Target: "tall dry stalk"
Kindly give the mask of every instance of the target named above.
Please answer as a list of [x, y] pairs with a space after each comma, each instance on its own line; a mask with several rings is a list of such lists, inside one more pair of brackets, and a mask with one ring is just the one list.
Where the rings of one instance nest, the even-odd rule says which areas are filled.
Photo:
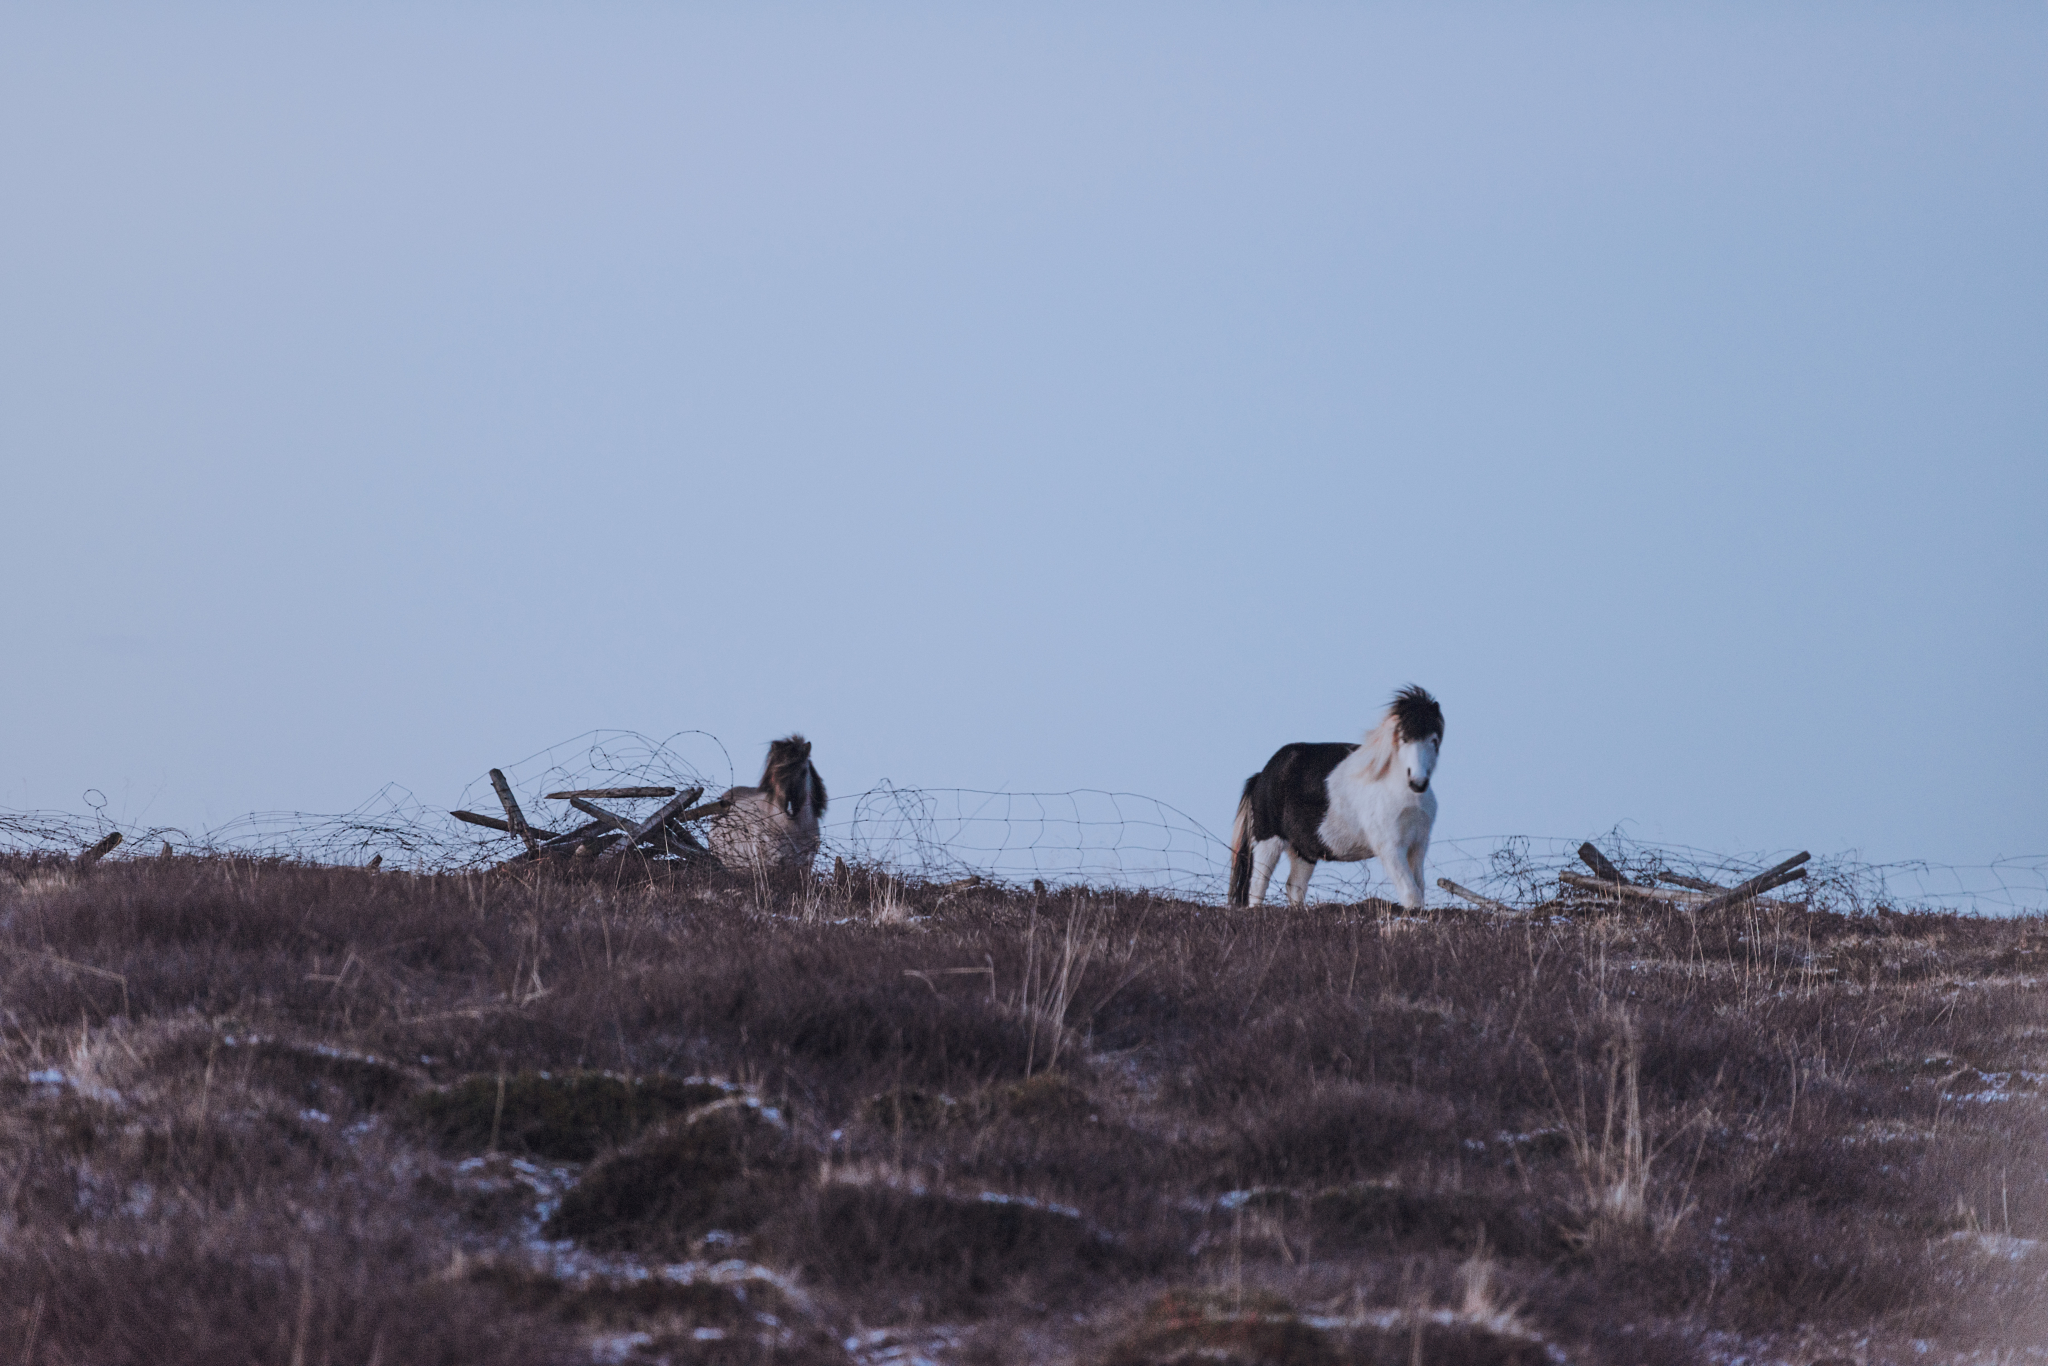
[[1039, 939], [1040, 921], [1034, 908], [1027, 931], [1025, 965], [1018, 1006], [1027, 1023], [1027, 1079], [1036, 1071], [1041, 1034], [1046, 1035], [1045, 1071], [1054, 1068], [1066, 1040], [1066, 1016], [1095, 950], [1092, 920], [1078, 897], [1066, 920], [1057, 949], [1041, 953]]

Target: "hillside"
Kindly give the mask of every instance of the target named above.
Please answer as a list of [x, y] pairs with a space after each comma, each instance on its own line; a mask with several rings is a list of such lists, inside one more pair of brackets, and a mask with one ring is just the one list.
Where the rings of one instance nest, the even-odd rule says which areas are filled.
[[1715, 914], [1555, 903], [1523, 917], [1365, 905], [1235, 911], [1142, 895], [907, 885], [861, 868], [799, 886], [635, 868], [419, 876], [206, 857], [68, 866], [15, 858], [0, 886], [0, 1360], [45, 1363], [1035, 1362], [1570, 1363], [2018, 1361], [2048, 1358], [2048, 1016], [2043, 923], [1887, 911], [1853, 917], [1754, 904]]

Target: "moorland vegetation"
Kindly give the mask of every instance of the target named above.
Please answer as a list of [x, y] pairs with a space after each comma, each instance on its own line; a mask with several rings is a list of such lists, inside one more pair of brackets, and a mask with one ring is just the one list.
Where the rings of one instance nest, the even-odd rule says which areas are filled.
[[0, 864], [0, 1360], [40, 1363], [883, 1363], [1572, 1363], [2016, 1361], [2048, 1338], [2047, 936], [2041, 921], [1885, 910], [1852, 916], [1749, 903], [1717, 912], [1559, 900], [1524, 916], [1366, 904], [1232, 910], [1141, 894], [920, 885], [859, 867], [781, 883], [627, 862], [432, 876], [209, 857], [106, 862], [86, 876], [59, 859]]

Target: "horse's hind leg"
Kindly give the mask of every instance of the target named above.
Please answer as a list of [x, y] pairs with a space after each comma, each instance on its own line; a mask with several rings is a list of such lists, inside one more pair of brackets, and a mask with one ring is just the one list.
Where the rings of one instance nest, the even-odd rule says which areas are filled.
[[1297, 851], [1289, 848], [1290, 864], [1287, 886], [1288, 903], [1291, 907], [1299, 908], [1305, 904], [1306, 889], [1316, 865], [1314, 860], [1306, 858]]
[[1253, 870], [1247, 904], [1255, 906], [1263, 903], [1272, 873], [1286, 844], [1284, 839], [1276, 836], [1256, 842], [1253, 851]]

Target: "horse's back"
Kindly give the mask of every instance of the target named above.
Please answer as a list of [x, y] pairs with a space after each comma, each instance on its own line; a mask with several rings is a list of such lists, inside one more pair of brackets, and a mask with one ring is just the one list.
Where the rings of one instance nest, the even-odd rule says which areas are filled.
[[1278, 749], [1252, 784], [1253, 834], [1258, 840], [1280, 835], [1302, 855], [1319, 861], [1333, 857], [1317, 834], [1329, 807], [1328, 775], [1359, 747], [1355, 744], [1339, 742], [1295, 742]]

